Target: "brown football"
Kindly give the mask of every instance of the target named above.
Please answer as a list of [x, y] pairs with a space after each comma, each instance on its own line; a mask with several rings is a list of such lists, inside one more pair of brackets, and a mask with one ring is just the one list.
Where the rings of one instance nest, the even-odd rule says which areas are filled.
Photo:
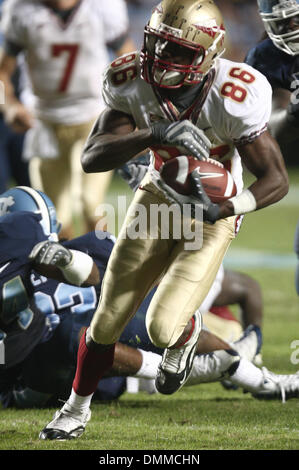
[[168, 161], [163, 164], [160, 170], [160, 174], [163, 180], [173, 189], [179, 193], [185, 195], [190, 195], [192, 190], [190, 179], [191, 172], [195, 170], [199, 173], [203, 186], [207, 194], [210, 198], [212, 202], [217, 203], [224, 201], [236, 195], [237, 189], [232, 176], [220, 163], [211, 159], [208, 161], [200, 161], [191, 156], [179, 156]]

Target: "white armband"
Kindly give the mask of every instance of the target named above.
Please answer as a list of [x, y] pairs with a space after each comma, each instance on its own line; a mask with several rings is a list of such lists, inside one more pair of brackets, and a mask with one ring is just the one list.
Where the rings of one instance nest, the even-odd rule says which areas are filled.
[[72, 284], [80, 286], [87, 280], [92, 270], [93, 264], [93, 260], [90, 256], [83, 252], [71, 249], [72, 256], [72, 260], [68, 265], [63, 268], [60, 268], [66, 280]]
[[256, 200], [252, 192], [248, 189], [244, 190], [240, 194], [229, 199], [232, 203], [234, 208], [234, 213], [235, 215], [239, 215], [250, 212], [254, 211], [256, 208]]

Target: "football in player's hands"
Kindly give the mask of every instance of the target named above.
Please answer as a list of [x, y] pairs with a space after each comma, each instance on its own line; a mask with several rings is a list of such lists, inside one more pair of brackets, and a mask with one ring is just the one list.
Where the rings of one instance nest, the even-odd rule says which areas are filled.
[[213, 203], [220, 203], [236, 195], [237, 190], [236, 185], [231, 174], [225, 169], [223, 165], [215, 160], [211, 159], [207, 161], [200, 161], [191, 156], [179, 156], [164, 163], [160, 170], [161, 177], [164, 182], [178, 193], [184, 195], [192, 195], [192, 181], [191, 173], [195, 170], [199, 175], [203, 188]]

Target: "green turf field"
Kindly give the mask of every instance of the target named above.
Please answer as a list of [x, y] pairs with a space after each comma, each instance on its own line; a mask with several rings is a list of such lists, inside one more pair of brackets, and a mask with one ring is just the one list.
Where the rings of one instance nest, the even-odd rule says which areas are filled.
[[[124, 394], [117, 403], [110, 404], [92, 403], [92, 420], [80, 440], [68, 442], [44, 442], [38, 440], [38, 433], [50, 419], [55, 410], [1, 411], [0, 449], [85, 449], [108, 450], [116, 449], [171, 450], [273, 449], [280, 450], [299, 449], [299, 399], [292, 399], [283, 404], [279, 402], [261, 402], [240, 391], [226, 391], [218, 384], [207, 384], [199, 386], [187, 388], [170, 397], [144, 394]], [[264, 297], [264, 336], [263, 357], [265, 366], [278, 373], [295, 373], [299, 366], [291, 362], [291, 354], [295, 352], [291, 347], [292, 342], [299, 339], [299, 300], [295, 293], [294, 278], [295, 256], [293, 252], [293, 236], [299, 213], [299, 171], [291, 170], [290, 175], [290, 192], [283, 201], [272, 207], [247, 216], [238, 237], [233, 243], [225, 262], [226, 266], [250, 274], [261, 284]], [[108, 201], [115, 201], [115, 194], [122, 194], [128, 189], [124, 183], [115, 178], [109, 194]], [[297, 357], [299, 363], [299, 345]]]

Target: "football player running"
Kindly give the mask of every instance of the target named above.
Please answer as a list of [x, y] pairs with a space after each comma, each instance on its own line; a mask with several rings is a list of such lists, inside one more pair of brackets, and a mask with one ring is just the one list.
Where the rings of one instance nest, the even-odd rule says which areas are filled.
[[[90, 326], [80, 340], [77, 367], [70, 398], [47, 428], [64, 429], [71, 435], [73, 426], [84, 428], [90, 416], [89, 405], [99, 380], [112, 366], [115, 343], [153, 285], [159, 281], [159, 285], [147, 311], [146, 324], [150, 339], [156, 346], [165, 349], [156, 379], [156, 386], [159, 392], [169, 395], [180, 389], [190, 375], [196, 346], [201, 329], [201, 314], [195, 310], [208, 293], [230, 243], [235, 236], [236, 219], [241, 215], [270, 205], [284, 197], [288, 190], [288, 177], [278, 145], [266, 129], [271, 110], [271, 88], [264, 76], [246, 64], [233, 63], [221, 58], [225, 30], [220, 12], [211, 0], [164, 0], [155, 8], [145, 31], [144, 45], [141, 54], [133, 53], [112, 62], [104, 77], [103, 92], [107, 107], [97, 121], [85, 147], [82, 157], [83, 169], [87, 172], [103, 172], [121, 166], [137, 154], [150, 148], [152, 152], [152, 164], [134, 198], [108, 263], [99, 304]], [[199, 177], [195, 180], [193, 197], [203, 209], [203, 241], [201, 249], [184, 250], [186, 240], [150, 238], [150, 228], [144, 236], [132, 240], [126, 233], [134, 223], [140, 207], [149, 215], [151, 206], [171, 205], [159, 175], [160, 166], [169, 158], [186, 154], [201, 160], [211, 156], [224, 162], [235, 180], [238, 192], [235, 197], [218, 205], [212, 204], [202, 188]], [[250, 187], [243, 191], [242, 162], [257, 178]], [[231, 366], [237, 362], [233, 352], [230, 356]], [[202, 222], [192, 219], [193, 227]]]
[[[80, 162], [82, 148], [98, 115], [104, 107], [98, 79], [109, 62], [109, 54], [111, 50], [116, 57], [136, 48], [128, 34], [128, 18], [125, 0], [35, 0], [10, 0], [4, 2], [1, 23], [1, 30], [4, 37], [3, 52], [0, 63], [0, 79], [5, 87], [5, 102], [3, 106], [4, 117], [9, 126], [19, 133], [25, 133], [24, 158], [29, 161], [30, 185], [45, 192], [54, 203], [62, 226], [61, 236], [69, 238], [74, 235], [73, 215], [76, 213], [82, 223], [82, 233], [93, 229], [97, 220], [95, 213], [97, 205], [103, 202], [111, 177], [111, 171], [101, 175], [87, 175], [82, 172]], [[24, 57], [26, 73], [22, 74], [23, 86], [21, 101], [16, 97], [12, 84], [12, 77], [20, 55]]]

